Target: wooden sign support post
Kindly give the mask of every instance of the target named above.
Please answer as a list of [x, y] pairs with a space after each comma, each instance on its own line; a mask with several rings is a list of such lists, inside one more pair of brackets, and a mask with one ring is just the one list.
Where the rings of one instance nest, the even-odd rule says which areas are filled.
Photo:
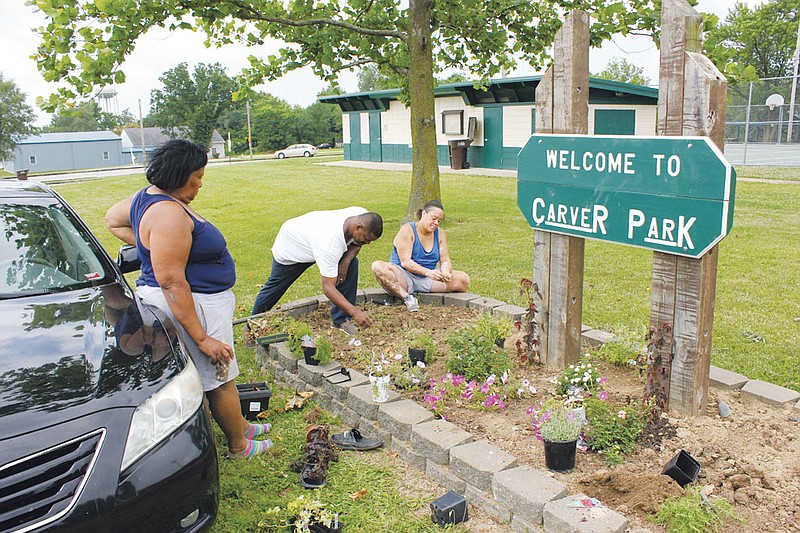
[[[717, 266], [718, 248], [717, 244], [698, 260], [655, 251], [653, 255], [650, 327], [651, 363], [648, 374], [648, 391], [656, 394], [665, 403], [662, 407], [691, 415], [701, 414], [707, 399]], [[702, 18], [685, 0], [664, 0], [662, 11], [658, 133], [667, 136], [707, 136], [723, 150], [727, 81], [709, 59], [700, 54]]]
[[[586, 239], [537, 230], [534, 234], [533, 281], [538, 285], [542, 298], [536, 302], [539, 311], [538, 328], [542, 361], [552, 367], [561, 368], [578, 360], [580, 353], [582, 298], [584, 267], [584, 247]], [[554, 46], [554, 63], [546, 72], [536, 90], [536, 132], [588, 134], [589, 68], [589, 17], [585, 11], [573, 11], [556, 35]]]

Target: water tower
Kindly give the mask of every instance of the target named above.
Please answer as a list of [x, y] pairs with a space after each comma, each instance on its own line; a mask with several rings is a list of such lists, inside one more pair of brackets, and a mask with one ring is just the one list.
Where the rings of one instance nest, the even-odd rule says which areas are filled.
[[118, 103], [116, 98], [117, 94], [117, 90], [112, 87], [104, 87], [96, 95], [101, 103], [101, 106], [104, 112], [119, 115]]

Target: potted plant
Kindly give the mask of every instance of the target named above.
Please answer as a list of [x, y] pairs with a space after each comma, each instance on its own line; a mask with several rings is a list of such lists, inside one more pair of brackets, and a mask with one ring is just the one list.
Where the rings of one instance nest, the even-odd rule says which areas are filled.
[[379, 357], [373, 358], [370, 365], [369, 377], [372, 388], [372, 393], [373, 401], [377, 403], [383, 403], [387, 401], [389, 397], [389, 384], [392, 376], [397, 370], [399, 364], [403, 357], [400, 353], [389, 357], [382, 353]]
[[510, 321], [502, 317], [494, 316], [488, 314], [484, 314], [479, 317], [474, 326], [476, 335], [485, 338], [490, 342], [502, 348], [504, 347], [505, 340], [513, 331], [513, 326]]
[[310, 326], [304, 322], [289, 317], [287, 325], [288, 339], [288, 346], [290, 350], [297, 358], [304, 357], [303, 340], [306, 337], [313, 339], [313, 333]]
[[342, 531], [343, 525], [338, 514], [326, 509], [324, 504], [318, 500], [308, 499], [301, 495], [293, 500], [289, 501], [285, 508], [275, 507], [266, 511], [264, 525], [269, 530], [290, 526], [293, 533], [338, 533]]
[[427, 374], [425, 370], [426, 366], [424, 362], [418, 361], [417, 363], [407, 368], [395, 376], [395, 386], [402, 389], [408, 390], [412, 390], [420, 387], [427, 382]]
[[540, 410], [534, 412], [532, 422], [536, 436], [544, 443], [546, 465], [549, 469], [562, 472], [568, 471], [574, 468], [577, 443], [583, 426], [583, 420], [573, 410], [558, 399], [552, 398], [541, 406]]
[[434, 358], [437, 352], [437, 347], [436, 343], [431, 335], [422, 331], [416, 330], [410, 332], [407, 337], [408, 341], [408, 354], [410, 362], [409, 366], [413, 367], [419, 362], [427, 364]]

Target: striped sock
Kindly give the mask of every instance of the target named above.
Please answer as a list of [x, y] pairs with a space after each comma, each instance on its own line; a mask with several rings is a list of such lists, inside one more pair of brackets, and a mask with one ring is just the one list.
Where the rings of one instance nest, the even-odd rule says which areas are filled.
[[273, 442], [269, 439], [257, 441], [247, 439], [246, 446], [241, 452], [233, 453], [228, 451], [227, 457], [237, 459], [247, 459], [255, 456], [264, 454], [273, 446]]
[[244, 437], [249, 440], [251, 440], [258, 436], [262, 435], [268, 432], [272, 427], [272, 425], [268, 423], [264, 424], [253, 424], [248, 424], [248, 429], [244, 433]]

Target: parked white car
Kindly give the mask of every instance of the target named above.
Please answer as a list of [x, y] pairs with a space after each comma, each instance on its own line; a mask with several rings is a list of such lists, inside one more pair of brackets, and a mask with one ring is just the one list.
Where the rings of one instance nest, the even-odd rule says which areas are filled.
[[288, 157], [311, 157], [317, 153], [319, 149], [315, 146], [310, 144], [293, 144], [284, 149], [275, 152], [275, 156], [280, 159]]

